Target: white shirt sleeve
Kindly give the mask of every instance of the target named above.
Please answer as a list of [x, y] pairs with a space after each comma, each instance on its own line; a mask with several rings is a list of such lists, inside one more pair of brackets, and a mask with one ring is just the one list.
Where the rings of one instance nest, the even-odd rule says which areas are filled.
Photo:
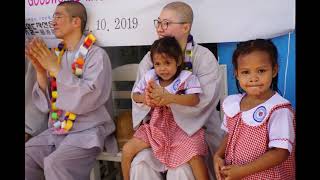
[[197, 77], [193, 75], [192, 75], [186, 80], [185, 87], [185, 94], [189, 94], [202, 93], [202, 89], [201, 88], [200, 83]]
[[292, 146], [294, 142], [295, 138], [294, 126], [293, 123], [294, 115], [289, 109], [285, 108], [281, 109], [280, 109], [273, 112], [270, 118], [268, 126], [269, 130], [269, 145], [268, 143], [269, 148], [275, 147], [280, 148], [287, 149], [291, 154], [292, 150]]
[[139, 92], [137, 93], [142, 93], [140, 94], [144, 93], [145, 89], [147, 85], [147, 83], [145, 77], [144, 77], [141, 79], [140, 80], [137, 85], [133, 90], [134, 93]]

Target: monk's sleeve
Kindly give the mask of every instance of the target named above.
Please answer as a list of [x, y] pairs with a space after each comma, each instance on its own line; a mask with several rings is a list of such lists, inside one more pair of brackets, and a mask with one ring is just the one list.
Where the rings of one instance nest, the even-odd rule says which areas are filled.
[[170, 106], [174, 116], [176, 122], [187, 134], [192, 135], [205, 125], [207, 120], [212, 116], [214, 111], [216, 111], [216, 107], [219, 101], [220, 93], [219, 94], [220, 87], [221, 75], [219, 71], [219, 65], [216, 59], [212, 53], [208, 50], [206, 51], [195, 53], [195, 58], [193, 62], [193, 74], [199, 79], [200, 83], [203, 93], [199, 94], [200, 101], [198, 105], [192, 107], [190, 106], [184, 106], [176, 104], [171, 104]]
[[84, 77], [79, 78], [73, 74], [69, 68], [61, 68], [57, 76], [57, 87], [58, 95], [56, 105], [58, 108], [78, 114], [84, 114], [95, 110], [100, 107], [104, 105], [107, 100], [108, 100], [111, 89], [112, 82], [111, 71], [111, 65], [110, 60], [106, 52], [101, 48], [96, 47], [92, 47], [89, 51], [85, 60], [84, 70], [82, 76]]
[[[133, 127], [135, 129], [139, 126], [140, 122], [144, 119], [150, 110], [151, 109], [150, 107], [146, 105], [141, 103], [137, 103], [132, 100], [132, 109]], [[150, 57], [150, 52], [148, 52], [144, 57], [139, 64], [139, 68], [137, 73], [137, 77], [134, 85], [132, 90], [133, 90], [132, 92], [137, 88], [138, 84], [142, 78], [143, 78], [147, 71], [151, 69], [152, 67], [152, 65]], [[131, 95], [132, 97], [132, 94]]]

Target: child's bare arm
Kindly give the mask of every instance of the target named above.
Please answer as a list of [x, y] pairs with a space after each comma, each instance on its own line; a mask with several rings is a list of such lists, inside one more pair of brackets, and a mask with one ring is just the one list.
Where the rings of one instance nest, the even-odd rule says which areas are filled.
[[144, 103], [145, 105], [145, 95], [143, 94], [137, 93], [133, 93], [132, 98], [136, 103]]
[[160, 86], [160, 85], [155, 84], [153, 81], [149, 81], [148, 83], [148, 87], [146, 88], [150, 93], [150, 97], [153, 102], [158, 106], [164, 106], [173, 103], [181, 105], [189, 106], [193, 106], [197, 105], [200, 101], [198, 94], [185, 94], [181, 95], [173, 94], [169, 93], [165, 88]]
[[226, 134], [225, 135], [218, 148], [215, 154], [214, 155], [214, 156], [218, 156], [222, 158], [224, 158], [225, 154], [226, 147], [227, 145], [228, 137], [228, 133]]
[[226, 134], [221, 143], [218, 149], [214, 155], [213, 154], [214, 169], [216, 176], [217, 180], [221, 180], [222, 178], [221, 172], [221, 168], [225, 165], [224, 156], [225, 158], [225, 150], [227, 145], [228, 135], [229, 134]]
[[289, 155], [289, 151], [287, 149], [277, 148], [272, 148], [256, 160], [244, 166], [248, 171], [248, 172], [252, 172], [249, 174], [251, 174], [265, 170], [275, 166], [278, 165], [283, 162], [287, 159]]
[[168, 102], [167, 104], [173, 103], [181, 105], [190, 106], [194, 106], [198, 104], [200, 100], [198, 94], [185, 94], [179, 95], [175, 94], [165, 93], [164, 98], [163, 96], [164, 101]]
[[205, 180], [209, 180], [209, 178], [208, 169], [204, 160], [204, 157], [199, 155], [195, 155], [197, 156], [193, 156], [188, 162], [190, 164], [194, 178], [198, 180], [198, 179]]
[[272, 148], [260, 157], [254, 161], [250, 163], [240, 166], [236, 166], [232, 165], [230, 166], [226, 166], [222, 168], [222, 172], [223, 174], [231, 179], [235, 179], [244, 177], [258, 172], [266, 170], [270, 168], [278, 165], [283, 162], [287, 159], [289, 155], [289, 151], [287, 149], [277, 148]]

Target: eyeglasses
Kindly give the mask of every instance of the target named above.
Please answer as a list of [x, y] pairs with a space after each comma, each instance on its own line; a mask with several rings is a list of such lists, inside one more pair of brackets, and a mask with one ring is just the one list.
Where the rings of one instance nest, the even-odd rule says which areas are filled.
[[[54, 14], [53, 16], [53, 20], [58, 20], [62, 18], [66, 17], [69, 15], [59, 14]], [[75, 16], [70, 16], [71, 18], [75, 18]]]
[[60, 14], [56, 13], [58, 14], [53, 14], [52, 18], [53, 16], [53, 19], [59, 19], [63, 17], [65, 15]]
[[154, 23], [155, 28], [158, 28], [161, 24], [161, 28], [164, 30], [166, 30], [170, 24], [184, 24], [188, 22], [172, 22], [165, 20], [161, 21], [157, 19], [156, 20], [155, 18]]

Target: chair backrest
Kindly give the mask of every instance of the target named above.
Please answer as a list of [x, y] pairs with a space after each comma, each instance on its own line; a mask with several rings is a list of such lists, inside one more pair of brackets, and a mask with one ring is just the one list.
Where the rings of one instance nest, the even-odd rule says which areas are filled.
[[131, 139], [134, 133], [132, 121], [131, 92], [133, 86], [135, 81], [138, 70], [139, 64], [127, 64], [113, 69], [112, 72], [113, 81], [112, 86], [113, 111], [114, 118], [116, 126], [116, 132], [115, 132], [119, 150], [122, 149], [123, 145], [130, 139]]
[[[220, 93], [220, 106], [221, 106], [223, 101], [226, 97], [228, 95], [228, 91], [227, 76], [227, 65], [225, 64], [220, 64], [219, 67], [220, 72], [222, 75], [221, 79], [221, 83], [220, 88], [221, 86]], [[220, 117], [222, 121], [224, 114], [222, 108], [220, 108]]]
[[121, 107], [121, 100], [125, 100], [127, 105], [128, 103], [129, 103], [131, 107], [131, 93], [132, 87], [135, 81], [138, 70], [139, 65], [137, 64], [127, 64], [114, 68], [112, 71], [113, 82], [112, 85], [112, 97], [113, 101], [114, 117], [118, 116], [120, 112], [126, 111], [130, 111], [132, 109], [128, 107], [128, 105], [124, 108], [125, 107]]

